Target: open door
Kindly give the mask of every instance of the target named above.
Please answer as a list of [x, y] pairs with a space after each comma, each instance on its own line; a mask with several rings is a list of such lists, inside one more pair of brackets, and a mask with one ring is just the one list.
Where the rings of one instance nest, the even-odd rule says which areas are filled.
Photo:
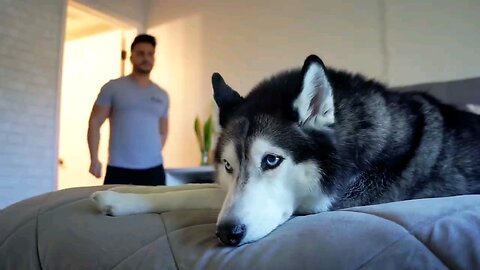
[[[88, 121], [92, 107], [101, 87], [110, 80], [120, 77], [125, 70], [125, 65], [121, 57], [124, 48], [126, 36], [130, 37], [135, 35], [136, 31], [122, 28], [77, 8], [77, 7], [69, 5], [67, 15], [66, 38], [64, 48], [60, 118], [59, 164], [58, 179], [58, 189], [63, 189], [73, 187], [99, 185], [103, 183], [103, 179], [97, 179], [88, 172], [90, 161], [87, 139]], [[108, 147], [109, 127], [108, 120], [101, 129], [101, 138], [99, 150], [99, 158], [106, 167], [108, 155], [107, 151]]]

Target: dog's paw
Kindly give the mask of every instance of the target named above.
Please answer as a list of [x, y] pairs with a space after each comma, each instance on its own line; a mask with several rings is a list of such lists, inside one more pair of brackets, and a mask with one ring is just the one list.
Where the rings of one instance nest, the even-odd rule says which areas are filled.
[[99, 210], [103, 213], [107, 215], [114, 216], [119, 216], [131, 214], [122, 207], [125, 203], [122, 199], [122, 194], [113, 191], [108, 190], [104, 191], [97, 191], [93, 193], [90, 197], [94, 202]]

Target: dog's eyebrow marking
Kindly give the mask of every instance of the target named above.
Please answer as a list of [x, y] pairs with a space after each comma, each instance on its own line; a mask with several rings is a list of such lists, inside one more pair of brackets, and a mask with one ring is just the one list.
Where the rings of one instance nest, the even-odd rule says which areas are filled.
[[225, 160], [232, 166], [234, 170], [237, 169], [238, 169], [239, 163], [238, 165], [238, 160], [236, 160], [235, 147], [234, 142], [230, 141], [229, 141], [225, 143], [224, 146], [221, 156], [221, 160]]
[[239, 163], [239, 165], [243, 163], [243, 161], [245, 158], [246, 143], [248, 131], [250, 126], [250, 124], [247, 118], [242, 117], [236, 122], [232, 128], [235, 133], [235, 142], [236, 152]]
[[243, 143], [239, 140], [237, 140], [237, 142], [235, 144], [235, 152], [238, 162], [238, 166], [240, 167], [242, 163], [244, 156], [243, 152], [244, 148], [244, 147]]
[[249, 175], [248, 170], [245, 168], [247, 167], [242, 166], [240, 169], [239, 173], [236, 180], [237, 185], [240, 190], [244, 189], [245, 185], [248, 183]]

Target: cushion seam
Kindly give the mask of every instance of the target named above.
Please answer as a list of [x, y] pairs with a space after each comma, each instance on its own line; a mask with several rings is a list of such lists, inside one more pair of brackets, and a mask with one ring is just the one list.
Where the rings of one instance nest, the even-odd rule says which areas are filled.
[[433, 253], [431, 249], [427, 247], [424, 243], [418, 240], [415, 236], [410, 233], [409, 233], [396, 240], [384, 248], [369, 259], [363, 263], [357, 268], [355, 269], [362, 269], [374, 260], [383, 254], [390, 248], [407, 237], [411, 236], [416, 242], [421, 244], [421, 246], [425, 247], [426, 251], [428, 251], [430, 255], [436, 258], [444, 267], [448, 268], [444, 262], [434, 253]]
[[[39, 207], [35, 220], [35, 236], [36, 250], [37, 258], [40, 270], [41, 269], [43, 269], [42, 262], [40, 255], [39, 242], [39, 219], [40, 213], [41, 213], [44, 206], [44, 204], [43, 204]], [[49, 193], [46, 197], [44, 201], [44, 203], [47, 201], [52, 193]]]
[[73, 203], [84, 200], [89, 200], [88, 196], [87, 198], [83, 197], [78, 199], [73, 200], [61, 205], [57, 205], [54, 207], [44, 210], [41, 212], [43, 205], [47, 199], [50, 195], [50, 193], [48, 193], [42, 203], [42, 206], [39, 206], [39, 210], [37, 211], [37, 215], [30, 218], [24, 222], [14, 230], [14, 231], [4, 238], [3, 242], [0, 245], [0, 249], [6, 242], [6, 241], [18, 231], [31, 222], [38, 218], [40, 215], [51, 211], [64, 206], [67, 206]]
[[177, 260], [174, 253], [171, 245], [171, 241], [169, 235], [170, 232], [169, 232], [166, 224], [164, 220], [163, 214], [159, 214], [160, 218], [161, 219], [163, 224], [164, 224], [165, 234], [168, 244], [169, 249], [171, 253], [173, 260], [177, 269], [179, 269]]
[[[384, 220], [391, 223], [396, 224], [404, 230], [407, 234], [394, 241], [387, 246], [382, 249], [369, 259], [360, 265], [357, 269], [360, 269], [382, 254], [389, 248], [393, 245], [402, 240], [406, 237], [411, 236], [419, 243], [423, 246], [424, 246], [426, 250], [430, 252], [430, 254], [437, 258], [442, 265], [448, 268], [446, 263], [424, 243], [417, 238], [412, 232], [400, 224], [387, 218], [383, 217], [370, 213], [356, 211], [348, 210], [339, 210], [342, 211], [363, 214]], [[445, 214], [442, 218], [446, 216]], [[438, 220], [438, 219], [434, 221], [434, 222]]]
[[132, 253], [128, 255], [127, 256], [120, 260], [111, 268], [112, 270], [119, 267], [120, 265], [131, 257], [138, 253], [140, 251], [166, 236], [167, 235], [160, 235], [156, 237], [151, 241], [144, 245], [140, 247]]
[[[360, 213], [376, 217], [396, 224], [400, 226], [412, 236], [420, 243], [433, 255], [442, 263], [445, 267], [450, 268], [446, 262], [435, 252], [433, 251], [431, 247], [419, 239], [413, 232], [413, 231], [406, 228], [402, 225], [390, 219], [371, 213], [362, 212], [360, 211], [348, 210], [339, 210], [342, 211]], [[471, 207], [457, 211], [451, 212], [447, 214], [442, 215], [437, 218], [433, 219], [434, 220], [420, 221], [415, 223], [411, 226], [412, 230], [420, 225], [432, 224], [444, 218], [471, 210], [480, 207], [475, 205], [471, 206]], [[375, 257], [380, 255], [386, 250], [382, 250], [382, 251], [374, 256]], [[363, 267], [363, 265], [360, 267], [359, 268]]]
[[[131, 254], [122, 259], [111, 268], [112, 270], [119, 267], [122, 263], [146, 247], [150, 245], [164, 237], [167, 239], [168, 245], [169, 248], [176, 268], [178, 269], [178, 265], [172, 250], [171, 247], [171, 245], [166, 228], [166, 226], [164, 226], [164, 234], [158, 236], [148, 243], [141, 247], [136, 250]], [[157, 215], [160, 217], [161, 222], [165, 225], [165, 223], [161, 214]]]

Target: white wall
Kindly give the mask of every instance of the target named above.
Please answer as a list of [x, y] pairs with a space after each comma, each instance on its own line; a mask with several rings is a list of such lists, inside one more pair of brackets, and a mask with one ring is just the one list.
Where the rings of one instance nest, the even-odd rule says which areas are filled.
[[158, 38], [157, 65], [152, 78], [166, 88], [171, 97], [171, 133], [165, 152], [167, 166], [190, 166], [199, 164], [200, 156], [193, 132], [194, 117], [198, 114], [205, 118], [212, 105], [212, 91], [210, 79], [212, 72], [219, 71], [234, 88], [244, 94], [263, 78], [274, 72], [302, 65], [307, 54], [314, 53], [321, 55], [325, 62], [334, 66], [344, 68], [348, 67], [374, 76], [380, 76], [382, 71], [382, 63], [380, 42], [379, 7], [376, 1], [309, 1], [270, 1], [179, 1], [156, 1], [150, 9], [149, 32]]
[[139, 31], [143, 31], [147, 18], [146, 14], [147, 14], [146, 8], [149, 0], [71, 0], [75, 3], [78, 3], [94, 10], [102, 13], [117, 19], [122, 22], [126, 23], [130, 26], [136, 27]]
[[387, 44], [389, 59], [388, 72], [391, 85], [402, 85], [422, 82], [443, 81], [480, 76], [480, 0], [408, 0], [404, 1], [392, 0], [386, 0], [387, 36]]
[[63, 26], [63, 17], [65, 6], [64, 0], [24, 1], [14, 1], [0, 0], [0, 135], [0, 208], [19, 200], [56, 189], [58, 105], [59, 95], [58, 86], [62, 44]]
[[317, 54], [329, 65], [365, 74], [395, 86], [423, 82], [440, 81], [480, 76], [480, 19], [480, 1], [468, 0], [415, 0], [399, 1], [395, 0], [337, 1], [318, 0], [224, 1], [207, 0], [199, 1], [180, 0], [174, 1], [159, 1], [151, 1], [148, 17], [148, 31], [159, 39], [156, 68], [152, 78], [166, 88], [171, 97], [171, 135], [165, 151], [167, 166], [189, 166], [198, 164], [199, 154], [192, 127], [194, 117], [198, 114], [204, 117], [212, 110], [210, 77], [212, 72], [219, 71], [235, 89], [244, 94], [262, 79], [277, 71], [301, 65], [306, 56], [311, 53]]

